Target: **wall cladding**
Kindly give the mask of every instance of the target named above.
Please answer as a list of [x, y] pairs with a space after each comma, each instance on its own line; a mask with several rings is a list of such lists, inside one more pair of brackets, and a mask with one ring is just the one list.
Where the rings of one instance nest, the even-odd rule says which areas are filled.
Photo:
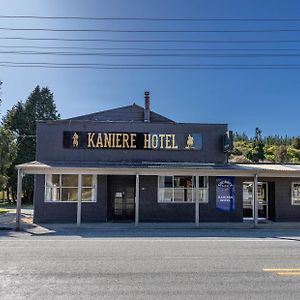
[[[274, 207], [271, 207], [272, 214], [275, 216], [271, 218], [274, 221], [288, 221], [292, 222], [296, 221], [300, 221], [300, 205], [291, 205], [291, 186], [292, 182], [296, 182], [296, 181], [300, 182], [300, 178], [289, 178], [267, 177], [268, 178], [259, 177], [259, 182], [268, 182], [270, 186], [274, 186], [272, 187], [276, 189], [271, 193], [271, 197], [274, 197], [274, 199], [268, 199], [274, 202]], [[246, 181], [252, 181], [253, 183], [253, 178], [249, 177], [241, 177], [236, 179], [238, 183], [237, 189], [241, 191], [239, 194], [239, 199], [238, 201], [242, 203], [243, 198], [242, 191], [242, 183]]]
[[[64, 203], [66, 202], [54, 203], [44, 202], [45, 182], [45, 175], [36, 175], [35, 181], [36, 181], [34, 193], [34, 222], [39, 223], [77, 223], [77, 203]], [[105, 222], [107, 214], [107, 176], [102, 175], [97, 178], [97, 203], [82, 203], [82, 222]]]
[[[129, 162], [154, 161], [169, 162], [167, 161], [190, 162], [200, 162], [225, 163], [225, 155], [223, 151], [223, 135], [227, 129], [227, 125], [186, 124], [154, 123], [97, 122], [85, 121], [86, 122], [72, 121], [57, 121], [55, 122], [40, 122], [37, 126], [37, 150], [36, 159], [40, 161], [62, 161], [66, 162], [71, 161], [89, 161], [110, 162], [125, 161]], [[86, 131], [97, 132], [125, 132], [174, 133], [201, 133], [203, 142], [201, 150], [157, 150], [103, 149], [67, 149], [63, 148], [63, 131], [77, 131], [82, 132]]]
[[[195, 222], [195, 203], [157, 203], [157, 176], [140, 176], [140, 182], [141, 187], [140, 194], [140, 220], [147, 222]], [[209, 182], [209, 203], [200, 203], [200, 222], [224, 222], [228, 221], [233, 222], [238, 222], [243, 220], [242, 212], [242, 202], [237, 199], [241, 199], [241, 192], [235, 192], [240, 194], [236, 198], [235, 210], [232, 212], [227, 212], [216, 210], [216, 177], [210, 177]]]

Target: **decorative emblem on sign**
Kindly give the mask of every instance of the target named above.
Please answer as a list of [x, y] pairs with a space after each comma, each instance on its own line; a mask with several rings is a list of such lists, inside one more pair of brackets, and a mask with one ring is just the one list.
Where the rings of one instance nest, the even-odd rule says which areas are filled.
[[72, 143], [73, 147], [78, 147], [79, 145], [79, 140], [78, 142], [79, 138], [79, 137], [77, 133], [75, 132], [72, 137]]
[[193, 147], [194, 143], [194, 139], [191, 135], [190, 133], [187, 138], [186, 145], [187, 146], [184, 148], [189, 149], [195, 148]]

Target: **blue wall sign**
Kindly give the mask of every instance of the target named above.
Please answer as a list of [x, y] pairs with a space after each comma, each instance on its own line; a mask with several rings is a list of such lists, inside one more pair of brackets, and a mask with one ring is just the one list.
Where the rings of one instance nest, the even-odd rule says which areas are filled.
[[216, 208], [223, 211], [233, 211], [235, 208], [235, 190], [234, 177], [216, 177]]

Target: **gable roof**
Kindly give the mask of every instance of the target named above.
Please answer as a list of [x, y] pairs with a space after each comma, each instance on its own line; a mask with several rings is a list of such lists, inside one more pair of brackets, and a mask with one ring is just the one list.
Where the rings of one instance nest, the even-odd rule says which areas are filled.
[[[125, 106], [98, 112], [90, 114], [83, 115], [67, 119], [68, 120], [78, 120], [101, 121], [116, 121], [139, 122], [144, 122], [144, 108], [134, 103], [131, 105]], [[150, 110], [150, 122], [159, 123], [171, 123], [169, 122], [175, 123], [174, 121]]]

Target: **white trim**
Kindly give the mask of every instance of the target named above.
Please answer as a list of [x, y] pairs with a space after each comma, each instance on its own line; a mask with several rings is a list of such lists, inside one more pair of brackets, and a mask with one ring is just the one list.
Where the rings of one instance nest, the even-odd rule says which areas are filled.
[[[120, 168], [104, 168], [100, 169], [96, 168], [53, 168], [55, 167], [47, 169], [25, 169], [21, 168], [24, 174], [34, 174], [38, 175], [53, 174], [74, 174], [101, 175], [135, 175], [137, 172], [141, 175], [167, 176], [171, 173], [175, 175], [179, 173], [184, 176], [191, 176], [191, 174], [201, 176], [207, 176], [211, 177], [222, 176], [245, 177], [254, 177], [254, 171], [237, 171], [235, 172], [231, 170], [205, 170], [201, 171], [197, 169], [180, 169], [180, 168], [172, 170], [166, 169], [150, 169], [130, 168], [126, 169]], [[273, 173], [271, 172], [263, 172], [259, 173], [259, 177], [293, 178], [300, 177], [300, 172], [289, 172], [277, 171]]]
[[[175, 188], [174, 185], [174, 176], [187, 176], [192, 177], [192, 180], [194, 180], [194, 177], [206, 177], [207, 179], [207, 188], [200, 188], [198, 189], [198, 193], [202, 190], [206, 190], [207, 192], [207, 201], [200, 201], [200, 197], [199, 200], [199, 205], [202, 204], [208, 204], [209, 202], [209, 176], [203, 175], [186, 175], [178, 174], [179, 173], [172, 175], [157, 175], [157, 203], [168, 204], [195, 204], [196, 200], [197, 191], [196, 187], [192, 187], [192, 201], [174, 201], [175, 197], [175, 190], [178, 189], [182, 189], [180, 188]], [[160, 191], [163, 189], [172, 189], [172, 199], [171, 201], [167, 201], [161, 200], [160, 195]], [[162, 177], [172, 177], [172, 187], [162, 188], [160, 188], [160, 182], [159, 178]], [[182, 188], [183, 190], [186, 188]]]
[[77, 226], [80, 227], [81, 223], [81, 219], [82, 203], [82, 174], [79, 174], [78, 177], [78, 193], [77, 210]]
[[[268, 220], [269, 218], [269, 194], [268, 196], [269, 183], [266, 181], [258, 181], [258, 186], [262, 184], [265, 184], [266, 186], [266, 194], [265, 196], [266, 200], [266, 204], [262, 204], [266, 206], [266, 217], [262, 218], [263, 217], [257, 217], [258, 220]], [[242, 186], [245, 184], [251, 184], [252, 186], [252, 217], [243, 217], [243, 220], [254, 220], [254, 194], [255, 190], [254, 185], [254, 181], [244, 181], [243, 183], [242, 181]], [[244, 195], [242, 195], [243, 208], [244, 210]]]
[[[48, 174], [44, 174], [44, 203], [48, 203], [55, 204], [59, 203], [59, 204], [63, 203], [76, 204], [78, 203], [78, 198], [76, 201], [58, 200], [47, 200], [47, 175], [89, 175], [93, 176], [93, 183], [95, 177], [95, 187], [83, 187], [82, 185], [81, 189], [87, 188], [94, 189], [95, 191], [95, 199], [91, 200], [87, 200], [83, 201], [82, 199], [81, 203], [93, 203], [93, 204], [97, 203], [98, 187], [98, 181], [97, 174], [88, 174], [76, 173], [78, 174], [72, 173], [68, 174], [62, 173], [46, 173]], [[62, 184], [61, 180], [62, 176], [59, 176], [60, 185], [59, 187], [60, 191], [62, 188]], [[75, 186], [73, 187], [67, 187], [65, 188], [70, 188], [77, 189], [77, 193], [79, 192], [78, 187], [79, 186]], [[79, 176], [78, 179], [79, 181]]]
[[135, 226], [137, 226], [139, 222], [139, 206], [140, 190], [140, 184], [139, 175], [137, 172], [136, 176], [135, 193]]
[[196, 187], [195, 204], [195, 222], [196, 226], [199, 226], [199, 176], [195, 176], [196, 185], [195, 189]]

